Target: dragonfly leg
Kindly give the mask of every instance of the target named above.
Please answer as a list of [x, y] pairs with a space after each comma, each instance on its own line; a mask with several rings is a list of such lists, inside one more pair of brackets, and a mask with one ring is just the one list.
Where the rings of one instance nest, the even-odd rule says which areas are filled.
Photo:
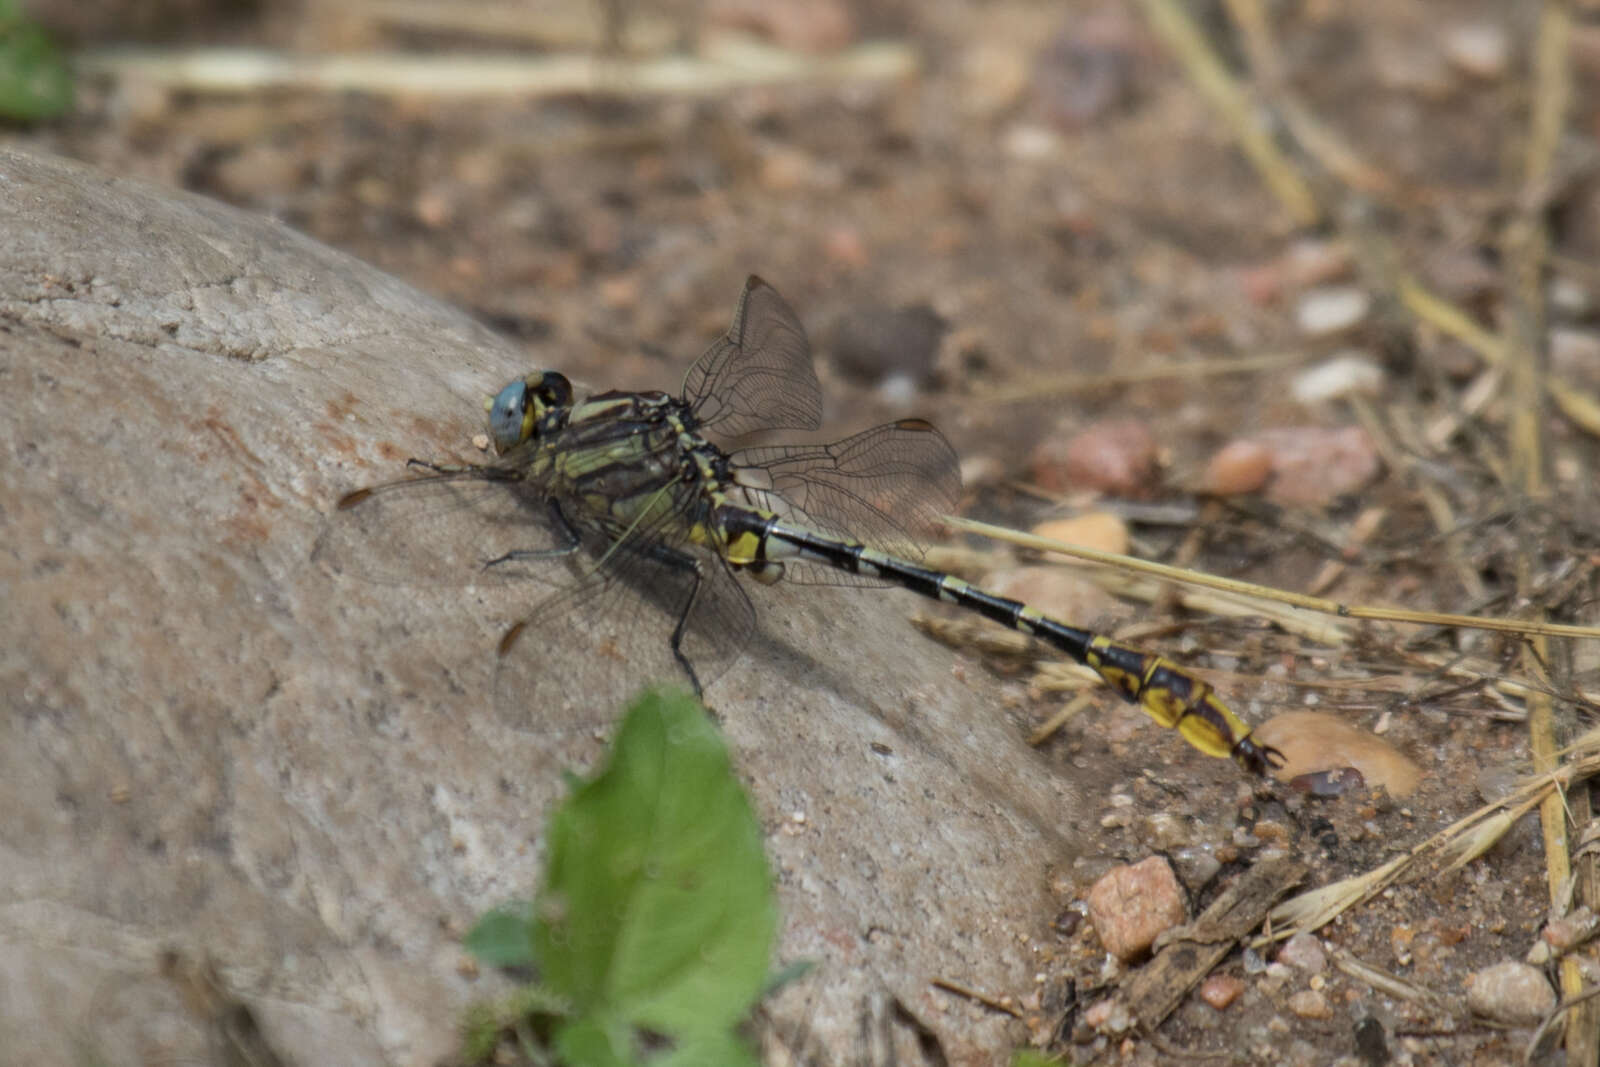
[[[682, 645], [706, 582], [706, 575], [701, 561], [694, 556], [667, 545], [654, 544], [642, 547], [644, 554], [653, 562], [677, 574], [687, 585], [687, 593], [683, 595], [669, 643], [673, 658], [687, 679], [696, 698], [703, 697], [703, 689], [697, 673]], [[676, 593], [672, 599], [679, 599]]]
[[681, 553], [663, 549], [654, 554], [673, 567], [682, 567], [693, 576], [689, 594], [675, 624], [670, 640], [670, 645], [674, 658], [687, 677], [697, 700], [703, 697], [702, 687], [692, 664], [681, 648], [684, 635], [704, 584], [704, 576], [698, 561]]
[[547, 501], [552, 526], [565, 542], [549, 549], [535, 549], [512, 550], [483, 564], [483, 570], [508, 562], [529, 562], [565, 558], [577, 552], [581, 545], [579, 534], [566, 517], [556, 500], [551, 499]]
[[407, 460], [406, 465], [407, 469], [418, 469], [437, 474], [461, 474], [481, 470], [475, 466], [462, 464], [441, 464], [413, 457]]

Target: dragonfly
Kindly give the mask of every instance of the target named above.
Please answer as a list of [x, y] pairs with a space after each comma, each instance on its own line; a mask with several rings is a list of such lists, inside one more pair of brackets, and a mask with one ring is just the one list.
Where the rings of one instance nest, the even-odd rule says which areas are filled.
[[[411, 459], [412, 476], [343, 495], [314, 553], [334, 570], [411, 584], [499, 584], [529, 581], [554, 563], [564, 563], [567, 577], [502, 633], [496, 651], [495, 704], [519, 726], [535, 726], [553, 705], [540, 690], [591, 692], [597, 680], [680, 674], [697, 695], [737, 658], [756, 627], [755, 609], [737, 575], [762, 583], [894, 586], [971, 612], [1032, 637], [1093, 669], [1113, 690], [1208, 755], [1229, 758], [1251, 774], [1267, 774], [1283, 757], [1258, 741], [1208, 682], [1161, 656], [1076, 626], [922, 564], [923, 550], [961, 490], [957, 454], [936, 427], [920, 419], [899, 419], [829, 444], [739, 445], [775, 431], [816, 431], [822, 423], [822, 393], [803, 326], [773, 286], [751, 275], [727, 331], [688, 369], [679, 393], [606, 391], [578, 399], [564, 374], [542, 369], [509, 383], [487, 403], [492, 459], [446, 465]], [[594, 655], [573, 657], [558, 631], [579, 616], [592, 631]]]

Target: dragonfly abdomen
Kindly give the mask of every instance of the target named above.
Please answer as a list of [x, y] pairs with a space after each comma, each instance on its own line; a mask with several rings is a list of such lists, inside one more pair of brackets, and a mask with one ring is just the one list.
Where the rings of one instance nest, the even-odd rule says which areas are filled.
[[999, 624], [1038, 638], [1094, 670], [1125, 699], [1138, 704], [1161, 725], [1178, 730], [1191, 745], [1212, 756], [1230, 758], [1249, 772], [1265, 774], [1275, 762], [1276, 752], [1255, 742], [1250, 727], [1231, 710], [1208, 683], [1158, 655], [1058, 621], [1017, 600], [990, 593], [952, 575], [884, 553], [862, 544], [834, 539], [743, 509], [724, 507], [717, 516], [732, 544], [744, 543], [748, 559], [730, 555], [730, 562], [755, 565], [791, 558], [819, 562], [853, 574], [883, 580], [923, 596], [971, 610]]

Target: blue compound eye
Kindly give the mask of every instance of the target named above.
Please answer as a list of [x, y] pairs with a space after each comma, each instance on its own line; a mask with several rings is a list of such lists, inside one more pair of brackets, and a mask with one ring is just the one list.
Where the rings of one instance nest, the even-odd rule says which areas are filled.
[[546, 371], [512, 381], [488, 402], [489, 431], [497, 452], [502, 454], [535, 437], [548, 418], [557, 418], [572, 402], [572, 389], [569, 381], [558, 372]]
[[491, 438], [497, 451], [503, 453], [532, 437], [535, 423], [533, 406], [529, 403], [530, 390], [526, 381], [520, 379], [505, 386], [492, 400], [489, 409], [489, 430]]

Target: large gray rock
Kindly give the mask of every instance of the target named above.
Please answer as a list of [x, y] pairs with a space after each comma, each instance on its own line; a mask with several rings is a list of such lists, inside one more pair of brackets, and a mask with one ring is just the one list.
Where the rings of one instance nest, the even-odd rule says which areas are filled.
[[[452, 1046], [461, 1007], [499, 981], [462, 968], [458, 934], [487, 906], [528, 893], [536, 877], [542, 819], [562, 790], [559, 769], [589, 765], [600, 745], [583, 731], [548, 740], [513, 731], [489, 711], [494, 640], [528, 602], [526, 590], [412, 588], [338, 579], [309, 559], [330, 505], [345, 488], [398, 475], [405, 456], [469, 455], [484, 394], [525, 369], [526, 355], [452, 309], [283, 227], [191, 196], [109, 177], [76, 164], [0, 150], [0, 1005], [0, 1059], [9, 1064], [193, 1062], [217, 1053], [200, 1000], [160, 977], [164, 952], [218, 962], [222, 987], [252, 1007], [268, 1040], [292, 1063], [432, 1064]], [[863, 1019], [895, 1019], [895, 1002], [932, 1029], [956, 1059], [987, 1059], [1019, 1036], [999, 1017], [929, 989], [936, 976], [992, 991], [1026, 990], [1035, 970], [1027, 940], [1053, 913], [1046, 871], [1069, 860], [1075, 797], [1016, 739], [981, 671], [954, 678], [949, 653], [908, 629], [905, 594], [781, 587], [757, 598], [766, 634], [709, 692], [768, 831], [784, 909], [780, 959], [813, 958], [821, 964], [771, 1006], [774, 1033], [853, 1060], [862, 1055]], [[582, 376], [581, 352], [549, 351], [547, 362]], [[584, 655], [581, 628], [551, 655]]]

